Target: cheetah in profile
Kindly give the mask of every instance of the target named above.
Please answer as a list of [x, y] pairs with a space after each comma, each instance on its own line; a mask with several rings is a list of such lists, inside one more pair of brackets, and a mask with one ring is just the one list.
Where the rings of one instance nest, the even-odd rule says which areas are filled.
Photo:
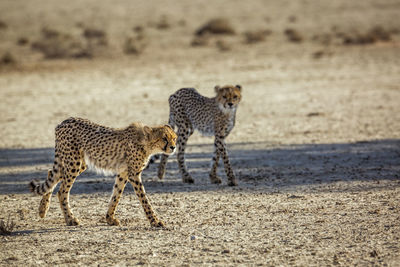
[[[235, 86], [227, 85], [222, 87], [215, 86], [216, 97], [210, 98], [201, 95], [193, 88], [184, 88], [180, 89], [169, 97], [169, 104], [170, 108], [169, 123], [173, 128], [178, 126], [178, 151], [177, 156], [179, 169], [182, 176], [183, 182], [190, 183], [195, 182], [188, 172], [185, 163], [185, 149], [188, 139], [196, 129], [204, 135], [215, 135], [215, 140], [214, 144], [215, 150], [212, 160], [212, 168], [209, 176], [212, 183], [221, 184], [221, 179], [217, 177], [216, 172], [220, 157], [222, 157], [226, 173], [229, 181], [228, 185], [233, 186], [238, 185], [231, 167], [226, 147], [225, 140], [235, 125], [236, 110], [241, 99], [241, 94], [242, 88], [239, 84]], [[168, 155], [164, 154], [161, 158], [158, 173], [158, 178], [163, 179], [165, 171]]]
[[69, 118], [58, 125], [55, 130], [55, 158], [53, 168], [49, 170], [47, 180], [40, 184], [34, 181], [29, 184], [32, 192], [43, 196], [39, 208], [39, 214], [43, 219], [48, 211], [52, 193], [56, 185], [61, 182], [58, 197], [67, 225], [79, 225], [79, 220], [74, 217], [69, 205], [69, 193], [77, 176], [86, 170], [88, 165], [103, 170], [117, 173], [112, 195], [106, 216], [106, 220], [109, 225], [120, 225], [119, 220], [114, 217], [116, 208], [125, 186], [128, 181], [132, 184], [151, 226], [160, 227], [164, 226], [164, 222], [158, 219], [146, 195], [141, 179], [141, 174], [151, 156], [160, 153], [170, 155], [175, 151], [177, 135], [169, 125], [154, 127], [145, 126], [139, 123], [134, 123], [123, 129], [116, 129], [105, 127], [81, 118]]

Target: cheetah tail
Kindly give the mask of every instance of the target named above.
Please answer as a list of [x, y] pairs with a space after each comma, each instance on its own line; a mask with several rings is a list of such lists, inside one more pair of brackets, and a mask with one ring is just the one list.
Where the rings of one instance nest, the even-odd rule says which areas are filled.
[[48, 171], [48, 176], [45, 182], [41, 183], [40, 182], [36, 180], [32, 180], [29, 184], [30, 191], [38, 195], [43, 195], [47, 193], [52, 191], [55, 186], [58, 182], [58, 176], [60, 175], [54, 175], [54, 169]]

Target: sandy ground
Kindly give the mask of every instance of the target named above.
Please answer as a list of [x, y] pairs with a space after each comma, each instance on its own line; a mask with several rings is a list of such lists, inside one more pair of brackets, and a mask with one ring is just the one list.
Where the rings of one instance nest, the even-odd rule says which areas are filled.
[[[396, 1], [217, 1], [175, 1], [167, 7], [163, 1], [121, 1], [102, 1], [71, 1], [67, 6], [51, 1], [41, 1], [40, 6], [24, 1], [0, 1], [0, 20], [8, 25], [0, 29], [0, 56], [8, 50], [16, 58], [16, 65], [0, 65], [0, 220], [13, 219], [16, 225], [11, 235], [0, 235], [0, 266], [73, 265], [127, 266], [136, 265], [233, 265], [302, 266], [355, 265], [400, 266], [400, 41], [398, 15], [400, 4]], [[27, 184], [32, 179], [44, 179], [54, 157], [54, 127], [69, 115], [83, 117], [108, 126], [123, 127], [136, 120], [151, 125], [165, 123], [168, 118], [168, 96], [181, 87], [195, 87], [205, 95], [212, 96], [215, 84], [242, 84], [244, 97], [237, 114], [236, 126], [227, 140], [232, 164], [239, 182], [238, 187], [229, 187], [222, 166], [219, 170], [223, 185], [211, 185], [208, 179], [213, 139], [196, 134], [191, 137], [187, 153], [188, 166], [196, 182], [192, 185], [182, 184], [174, 156], [169, 163], [165, 181], [156, 180], [157, 163], [143, 173], [144, 185], [158, 214], [167, 224], [166, 230], [150, 228], [131, 186], [125, 190], [117, 211], [122, 227], [108, 227], [105, 216], [114, 178], [87, 171], [78, 178], [71, 193], [71, 206], [82, 225], [67, 228], [55, 197], [46, 219], [40, 219], [37, 211], [40, 199], [28, 193]], [[16, 45], [18, 38], [25, 37], [31, 42], [40, 38], [40, 28], [47, 26], [76, 36], [82, 24], [100, 28], [107, 32], [108, 45], [96, 53], [93, 59], [66, 59], [46, 60], [27, 46]], [[326, 34], [364, 32], [377, 25], [392, 30], [392, 40], [365, 45], [343, 45], [337, 37], [328, 44], [317, 41], [315, 35]], [[231, 36], [211, 36], [207, 46], [192, 47], [193, 32], [203, 23], [218, 16], [228, 18], [237, 33]], [[146, 36], [146, 47], [140, 55], [125, 55], [122, 50], [123, 42], [135, 26], [143, 26]], [[250, 30], [272, 30], [263, 42], [246, 44], [242, 33]], [[305, 38], [301, 43], [288, 42], [283, 31], [293, 27]], [[157, 29], [158, 23], [165, 18], [170, 28]], [[228, 51], [218, 50], [218, 40], [229, 47]]]

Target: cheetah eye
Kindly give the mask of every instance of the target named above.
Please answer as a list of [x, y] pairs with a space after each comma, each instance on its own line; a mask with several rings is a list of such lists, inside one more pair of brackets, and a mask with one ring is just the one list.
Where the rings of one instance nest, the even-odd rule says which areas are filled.
[[168, 140], [167, 137], [164, 137], [163, 140], [166, 144], [168, 144]]
[[227, 99], [227, 97], [225, 96], [223, 96], [223, 99]]
[[232, 98], [236, 100], [238, 97], [236, 95]]

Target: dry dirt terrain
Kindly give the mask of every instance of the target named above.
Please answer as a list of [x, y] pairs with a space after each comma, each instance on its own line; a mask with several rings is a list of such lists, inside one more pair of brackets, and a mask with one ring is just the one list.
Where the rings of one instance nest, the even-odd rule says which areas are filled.
[[[1, 0], [0, 8], [0, 221], [12, 220], [16, 225], [10, 234], [0, 234], [0, 266], [130, 266], [134, 265], [283, 266], [400, 266], [400, 19], [400, 2], [396, 0], [334, 1], [255, 1], [138, 1], [72, 0], [67, 4], [51, 0], [33, 1]], [[206, 96], [213, 96], [215, 84], [242, 84], [244, 97], [237, 113], [236, 126], [227, 140], [231, 162], [239, 182], [238, 186], [229, 188], [222, 166], [218, 170], [223, 183], [219, 185], [210, 184], [208, 176], [214, 139], [194, 134], [189, 141], [187, 164], [196, 184], [188, 185], [181, 182], [175, 157], [171, 158], [164, 181], [156, 179], [157, 163], [143, 173], [144, 185], [156, 211], [167, 224], [165, 229], [151, 228], [131, 187], [127, 186], [117, 210], [122, 226], [112, 228], [105, 223], [105, 216], [114, 178], [87, 171], [78, 178], [71, 192], [71, 206], [82, 225], [74, 227], [66, 227], [57, 198], [53, 197], [47, 217], [42, 219], [37, 215], [40, 197], [30, 194], [27, 185], [31, 179], [44, 180], [53, 161], [54, 151], [54, 127], [69, 116], [79, 116], [111, 127], [123, 127], [136, 120], [151, 125], [165, 123], [168, 119], [168, 96], [181, 87], [195, 87]], [[210, 26], [196, 35], [198, 28], [214, 18], [224, 18], [219, 34]]]

